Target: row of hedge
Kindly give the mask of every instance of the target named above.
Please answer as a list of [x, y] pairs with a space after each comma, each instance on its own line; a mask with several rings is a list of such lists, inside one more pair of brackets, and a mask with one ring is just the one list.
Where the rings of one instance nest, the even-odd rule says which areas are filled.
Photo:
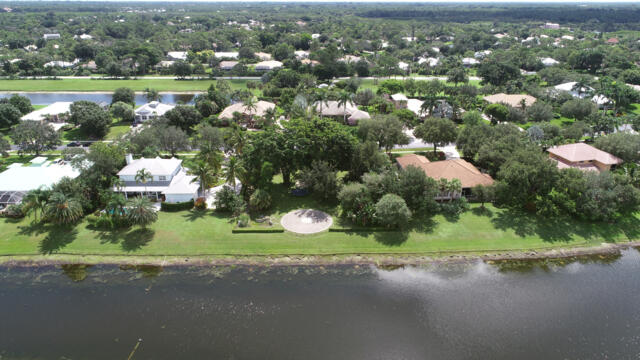
[[285, 229], [232, 229], [232, 233], [283, 233]]
[[193, 199], [186, 202], [173, 203], [163, 202], [161, 204], [161, 210], [164, 211], [170, 212], [188, 210], [192, 209], [194, 206], [194, 201]]
[[356, 228], [329, 228], [329, 232], [383, 232], [395, 232], [400, 231], [396, 228], [376, 227], [360, 227]]

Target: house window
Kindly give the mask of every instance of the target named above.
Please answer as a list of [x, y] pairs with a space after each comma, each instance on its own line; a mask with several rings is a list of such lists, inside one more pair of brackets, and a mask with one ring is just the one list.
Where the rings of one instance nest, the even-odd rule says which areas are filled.
[[162, 181], [166, 181], [166, 176], [159, 176], [159, 180]]

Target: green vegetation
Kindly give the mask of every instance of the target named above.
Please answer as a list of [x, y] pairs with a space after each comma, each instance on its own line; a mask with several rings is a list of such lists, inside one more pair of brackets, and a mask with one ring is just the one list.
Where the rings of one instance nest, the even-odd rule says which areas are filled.
[[[441, 215], [428, 219], [411, 231], [405, 233], [397, 232], [331, 232], [308, 236], [300, 236], [289, 233], [268, 233], [232, 234], [233, 223], [225, 216], [209, 211], [160, 212], [157, 222], [144, 231], [139, 229], [127, 229], [116, 231], [101, 231], [93, 228], [85, 221], [73, 228], [38, 223], [34, 224], [27, 218], [20, 220], [0, 219], [0, 230], [4, 235], [0, 241], [0, 255], [30, 255], [55, 253], [83, 255], [249, 255], [326, 254], [444, 253], [536, 250], [577, 246], [595, 246], [605, 242], [624, 242], [637, 237], [640, 224], [636, 218], [629, 219], [624, 226], [613, 224], [597, 224], [566, 220], [550, 221], [544, 218], [497, 209], [489, 205], [483, 212], [478, 205], [454, 222]], [[304, 200], [284, 207], [274, 214], [276, 218], [284, 211], [311, 205]]]
[[[119, 88], [125, 87], [137, 91], [142, 92], [149, 87], [159, 91], [170, 92], [184, 92], [205, 91], [212, 84], [216, 82], [212, 80], [185, 80], [163, 79], [147, 79], [143, 78], [126, 80], [122, 79], [115, 80], [109, 79], [80, 79], [66, 79], [50, 80], [44, 79], [4, 80], [0, 81], [0, 91], [21, 91], [28, 92], [49, 91], [53, 92], [78, 91], [87, 92], [98, 91], [111, 92]], [[246, 84], [249, 80], [239, 80], [236, 79], [228, 81], [232, 89], [246, 89]]]

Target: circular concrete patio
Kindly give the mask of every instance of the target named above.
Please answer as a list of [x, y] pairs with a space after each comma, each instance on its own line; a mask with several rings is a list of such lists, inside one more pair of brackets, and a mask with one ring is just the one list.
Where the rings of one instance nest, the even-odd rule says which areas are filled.
[[332, 225], [333, 221], [331, 216], [319, 210], [307, 209], [299, 209], [290, 212], [284, 215], [281, 220], [281, 225], [288, 231], [300, 234], [313, 234], [327, 230]]

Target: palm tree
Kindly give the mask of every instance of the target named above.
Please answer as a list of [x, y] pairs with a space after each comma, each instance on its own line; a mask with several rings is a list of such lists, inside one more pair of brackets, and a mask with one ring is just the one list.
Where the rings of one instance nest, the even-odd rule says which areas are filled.
[[30, 191], [27, 193], [23, 200], [25, 207], [25, 213], [34, 213], [34, 220], [38, 220], [38, 211], [42, 215], [47, 202], [51, 194], [51, 191], [42, 188], [38, 188]]
[[147, 185], [146, 187], [147, 182], [152, 180], [153, 178], [150, 172], [144, 168], [137, 171], [135, 176], [135, 180], [136, 184], [141, 183], [144, 185], [145, 189], [145, 193], [148, 197], [147, 190]]
[[432, 96], [427, 96], [423, 102], [420, 109], [420, 113], [424, 115], [424, 114], [428, 114], [430, 117], [433, 112], [434, 108], [436, 107], [438, 103], [438, 99], [436, 97]]
[[353, 94], [347, 91], [343, 90], [338, 95], [338, 106], [342, 106], [343, 108], [343, 123], [347, 124], [346, 123], [346, 106], [351, 103], [353, 98]]
[[454, 178], [448, 182], [447, 187], [448, 192], [451, 194], [450, 199], [451, 200], [453, 199], [456, 194], [460, 194], [462, 191], [462, 185], [459, 179]]
[[250, 96], [245, 99], [244, 104], [245, 108], [247, 111], [250, 117], [252, 118], [254, 113], [257, 112], [257, 103], [254, 97]]
[[203, 196], [206, 196], [206, 192], [209, 188], [216, 180], [215, 171], [211, 165], [211, 164], [207, 162], [200, 161], [188, 172], [192, 175], [196, 175], [192, 182], [199, 182], [200, 184]]
[[57, 224], [70, 224], [78, 221], [82, 217], [83, 213], [82, 207], [79, 202], [73, 198], [69, 198], [62, 193], [58, 192], [54, 192], [50, 197], [45, 208], [46, 217]]
[[326, 105], [328, 106], [328, 103], [330, 99], [329, 94], [326, 90], [322, 89], [318, 89], [315, 93], [314, 95], [315, 99], [319, 104], [320, 117], [322, 120], [323, 116], [323, 106]]
[[143, 229], [150, 224], [157, 221], [158, 217], [157, 213], [154, 208], [152, 204], [148, 198], [140, 197], [135, 197], [128, 202], [127, 209], [127, 218], [131, 224], [141, 226]]
[[243, 131], [240, 127], [236, 126], [233, 130], [230, 139], [229, 143], [230, 142], [234, 148], [236, 154], [241, 154], [244, 146], [247, 140], [247, 137], [245, 131]]
[[112, 215], [110, 216], [116, 217], [120, 217], [125, 215], [125, 209], [127, 202], [125, 198], [122, 194], [112, 193], [109, 197], [105, 208], [107, 212]]
[[266, 109], [263, 117], [264, 121], [264, 126], [267, 127], [273, 125], [273, 122], [274, 124], [277, 113], [275, 107], [270, 108]]
[[449, 186], [448, 184], [448, 180], [445, 178], [440, 178], [438, 181], [438, 188], [440, 196], [443, 197], [448, 193]]
[[235, 190], [236, 186], [236, 179], [237, 173], [239, 169], [241, 166], [239, 161], [237, 157], [233, 156], [231, 156], [228, 161], [224, 172], [226, 182], [232, 184], [232, 185]]
[[198, 153], [198, 158], [202, 161], [210, 165], [214, 174], [218, 174], [221, 168], [224, 159], [223, 155], [219, 150], [215, 149], [208, 149], [205, 151], [201, 150], [199, 154]]

